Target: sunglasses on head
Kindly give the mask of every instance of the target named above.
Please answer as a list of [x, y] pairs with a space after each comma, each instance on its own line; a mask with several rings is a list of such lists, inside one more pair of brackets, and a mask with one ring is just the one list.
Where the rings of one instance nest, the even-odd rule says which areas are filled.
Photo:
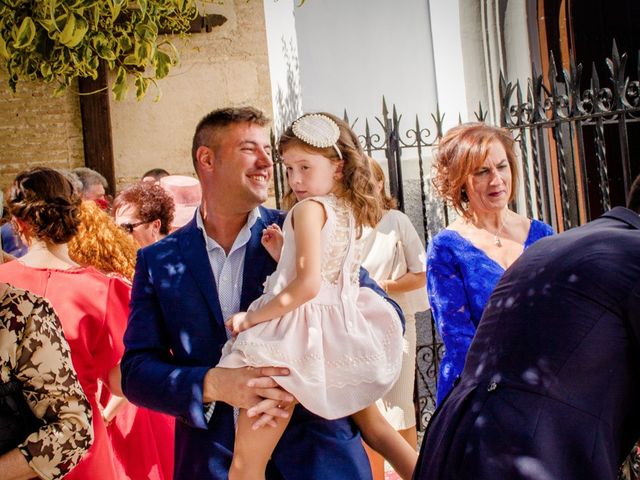
[[139, 221], [141, 222], [131, 223], [125, 223], [119, 224], [119, 227], [123, 229], [125, 231], [130, 234], [132, 234], [133, 230], [137, 227], [144, 224], [149, 223], [148, 221]]

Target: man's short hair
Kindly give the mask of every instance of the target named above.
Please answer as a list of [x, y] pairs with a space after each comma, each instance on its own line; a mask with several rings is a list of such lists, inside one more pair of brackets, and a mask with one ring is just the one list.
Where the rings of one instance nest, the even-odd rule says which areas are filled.
[[199, 147], [206, 146], [213, 148], [212, 142], [215, 135], [218, 131], [232, 124], [248, 122], [263, 127], [269, 124], [269, 118], [261, 111], [252, 107], [241, 107], [239, 108], [225, 108], [214, 110], [200, 120], [197, 126], [193, 137], [192, 150], [192, 158], [194, 167], [197, 172], [197, 161], [196, 154]]
[[628, 200], [627, 204], [627, 208], [639, 214], [640, 214], [640, 175], [637, 176], [632, 185], [629, 192]]
[[98, 172], [89, 168], [85, 167], [79, 167], [71, 170], [80, 180], [82, 184], [82, 188], [83, 192], [87, 192], [92, 185], [101, 184], [106, 190], [108, 187], [108, 183], [104, 176]]
[[71, 182], [73, 187], [76, 194], [81, 195], [83, 191], [84, 187], [82, 182], [77, 174], [70, 170], [65, 170], [63, 169], [59, 171]]
[[162, 168], [154, 168], [142, 174], [141, 180], [143, 180], [147, 178], [147, 177], [155, 179], [157, 181], [161, 180], [160, 179], [170, 175], [170, 173], [166, 170]]

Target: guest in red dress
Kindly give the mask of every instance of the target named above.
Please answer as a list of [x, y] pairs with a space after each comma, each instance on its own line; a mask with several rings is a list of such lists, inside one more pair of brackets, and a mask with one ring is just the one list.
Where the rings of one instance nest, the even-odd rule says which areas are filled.
[[[107, 425], [107, 431], [115, 454], [117, 478], [121, 480], [171, 480], [173, 476], [175, 419], [171, 416], [131, 404], [122, 397], [113, 396], [107, 389], [102, 389], [99, 402], [102, 407], [102, 416]], [[80, 224], [78, 232], [68, 244], [69, 255], [75, 261], [84, 266], [91, 266], [110, 276], [116, 276], [129, 283], [133, 275], [138, 245], [126, 229], [119, 227], [112, 218], [91, 201], [83, 201], [80, 210]], [[169, 206], [173, 209], [173, 202], [161, 187], [146, 182], [148, 187], [154, 187], [165, 196]], [[127, 315], [119, 319], [123, 322], [122, 329], [126, 327]], [[129, 189], [140, 190], [134, 186]]]
[[72, 184], [59, 172], [46, 168], [38, 168], [18, 175], [11, 188], [7, 202], [9, 212], [18, 230], [29, 246], [28, 254], [19, 259], [0, 265], [0, 280], [22, 289], [28, 290], [49, 300], [59, 317], [64, 334], [70, 346], [72, 361], [80, 383], [93, 409], [94, 444], [80, 462], [65, 478], [70, 480], [97, 478], [104, 480], [118, 479], [114, 464], [113, 453], [97, 403], [98, 380], [102, 381], [114, 394], [121, 395], [119, 362], [123, 352], [122, 339], [131, 287], [120, 279], [107, 276], [93, 268], [81, 267], [68, 256], [67, 243], [78, 230], [80, 199], [74, 194]]

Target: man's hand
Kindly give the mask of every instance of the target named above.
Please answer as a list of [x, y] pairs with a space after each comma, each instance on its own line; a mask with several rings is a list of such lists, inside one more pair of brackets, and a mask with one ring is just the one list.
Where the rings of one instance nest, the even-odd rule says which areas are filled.
[[203, 388], [203, 400], [205, 404], [214, 401], [221, 401], [238, 408], [247, 409], [250, 417], [257, 416], [264, 413], [273, 417], [287, 418], [289, 414], [285, 408], [295, 399], [292, 395], [284, 391], [270, 376], [284, 376], [289, 374], [289, 369], [277, 367], [266, 367], [260, 368], [246, 367], [234, 369], [216, 367], [209, 370], [205, 376]]
[[231, 332], [234, 337], [238, 335], [240, 332], [248, 329], [255, 325], [255, 324], [252, 320], [251, 312], [239, 312], [231, 316], [225, 321], [225, 325], [227, 329]]

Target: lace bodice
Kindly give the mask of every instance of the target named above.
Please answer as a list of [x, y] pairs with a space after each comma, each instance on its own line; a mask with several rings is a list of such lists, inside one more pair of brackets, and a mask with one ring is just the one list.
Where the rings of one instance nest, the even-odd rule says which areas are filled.
[[345, 272], [349, 272], [350, 284], [357, 284], [360, 265], [359, 259], [360, 255], [359, 249], [360, 245], [355, 239], [355, 220], [349, 206], [343, 201], [332, 195], [325, 198], [327, 202], [323, 202], [327, 211], [327, 222], [325, 226], [327, 230], [325, 246], [323, 252], [321, 273], [324, 282], [333, 285], [338, 283], [344, 264]]
[[[356, 240], [355, 219], [348, 204], [334, 195], [308, 198], [302, 201], [317, 201], [324, 206], [327, 217], [325, 224], [322, 229], [322, 248], [321, 267], [322, 285], [326, 287], [333, 287], [343, 290], [347, 288], [355, 291], [359, 285], [360, 253], [360, 244]], [[292, 213], [299, 203], [288, 214], [283, 227], [284, 243], [281, 258], [276, 271], [265, 281], [265, 293], [277, 294], [295, 277], [296, 251], [292, 221]]]

